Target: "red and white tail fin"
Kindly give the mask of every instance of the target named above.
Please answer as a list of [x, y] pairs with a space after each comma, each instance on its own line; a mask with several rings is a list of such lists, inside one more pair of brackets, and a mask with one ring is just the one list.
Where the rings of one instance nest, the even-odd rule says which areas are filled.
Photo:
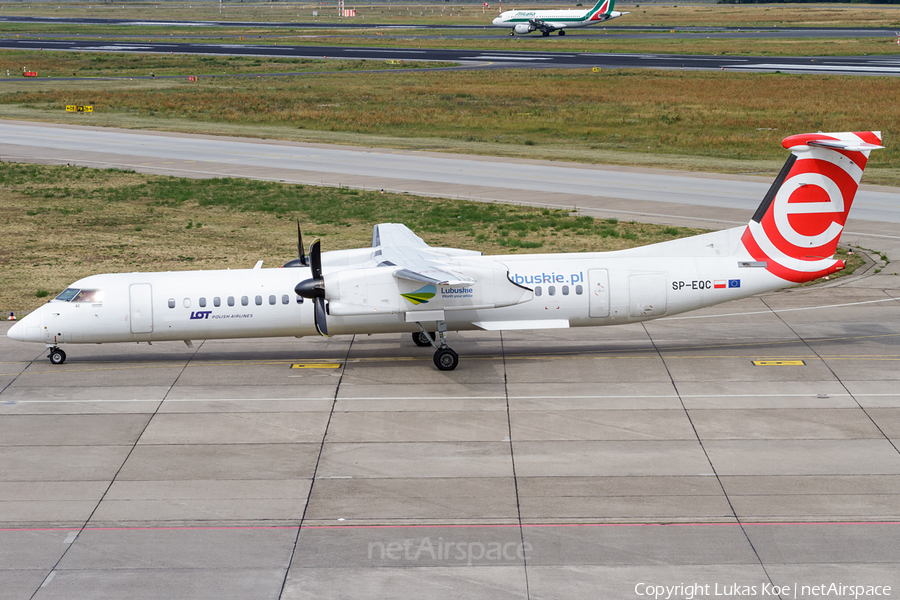
[[840, 237], [871, 150], [881, 148], [881, 132], [799, 134], [786, 138], [782, 145], [792, 153], [751, 220], [741, 239], [743, 246], [756, 261], [767, 263], [767, 270], [785, 280], [797, 283], [810, 281], [842, 269], [844, 262], [833, 258]]

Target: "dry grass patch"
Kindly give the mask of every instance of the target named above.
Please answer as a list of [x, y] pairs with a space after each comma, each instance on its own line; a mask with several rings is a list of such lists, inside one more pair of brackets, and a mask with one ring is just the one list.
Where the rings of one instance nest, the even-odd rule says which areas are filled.
[[29, 115], [59, 116], [66, 104], [93, 104], [90, 124], [105, 125], [104, 115], [288, 128], [303, 139], [303, 130], [419, 139], [428, 138], [515, 149], [538, 147], [583, 154], [581, 159], [591, 162], [590, 151], [661, 155], [674, 154], [720, 159], [784, 161], [781, 139], [791, 134], [812, 131], [884, 130], [888, 149], [873, 155], [871, 168], [900, 169], [900, 146], [890, 141], [900, 117], [895, 78], [706, 72], [606, 70], [596, 74], [586, 70], [501, 70], [366, 74], [362, 73], [269, 78], [220, 78], [193, 83], [142, 81], [101, 90], [78, 86], [76, 81], [58, 89], [24, 81], [0, 96], [0, 117], [6, 109], [27, 109]]

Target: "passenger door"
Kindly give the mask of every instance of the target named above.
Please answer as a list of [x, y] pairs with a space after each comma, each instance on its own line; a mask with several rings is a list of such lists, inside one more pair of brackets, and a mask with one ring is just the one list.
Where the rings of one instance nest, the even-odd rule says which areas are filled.
[[142, 283], [138, 284], [132, 284], [129, 289], [130, 295], [130, 325], [132, 333], [151, 333], [153, 329], [152, 298], [152, 291], [151, 284], [147, 283]]

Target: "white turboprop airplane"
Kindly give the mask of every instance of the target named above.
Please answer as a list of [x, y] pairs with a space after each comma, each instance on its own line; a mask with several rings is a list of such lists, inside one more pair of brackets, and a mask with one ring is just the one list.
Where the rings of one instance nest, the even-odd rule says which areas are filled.
[[511, 28], [510, 35], [525, 34], [540, 30], [545, 37], [554, 31], [558, 31], [558, 35], [563, 36], [566, 28], [577, 28], [595, 25], [626, 14], [613, 10], [615, 0], [599, 0], [590, 10], [513, 10], [504, 12], [492, 21], [493, 26]]
[[796, 134], [782, 141], [791, 154], [747, 226], [615, 252], [489, 256], [474, 251], [431, 247], [402, 224], [376, 224], [371, 247], [321, 253], [319, 239], [312, 243], [307, 261], [299, 240], [298, 257], [280, 268], [233, 270], [108, 274], [85, 277], [15, 324], [6, 335], [15, 340], [45, 343], [52, 363], [62, 364], [67, 357], [60, 344], [173, 341], [237, 338], [411, 332], [416, 345], [435, 347], [434, 362], [439, 370], [453, 370], [459, 357], [446, 343], [446, 332], [468, 330], [517, 330], [612, 325], [638, 322], [673, 315], [810, 281], [842, 269], [845, 264], [833, 256], [870, 152], [881, 147], [881, 132]]

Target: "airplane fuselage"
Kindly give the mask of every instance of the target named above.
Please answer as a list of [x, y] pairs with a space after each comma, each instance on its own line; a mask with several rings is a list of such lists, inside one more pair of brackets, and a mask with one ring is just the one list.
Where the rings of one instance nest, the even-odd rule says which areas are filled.
[[[466, 300], [475, 290], [462, 286], [438, 286], [437, 297], [445, 299], [440, 313], [449, 331], [582, 327], [631, 323], [677, 314], [782, 287], [784, 281], [733, 256], [660, 256], [666, 247], [683, 247], [686, 239], [637, 249], [607, 253], [464, 257], [459, 265], [470, 268], [479, 264], [504, 265], [509, 282], [523, 288], [520, 301], [506, 306], [468, 308]], [[294, 285], [310, 276], [309, 268], [292, 268], [110, 274], [90, 276], [74, 283], [68, 289], [98, 291], [87, 301], [53, 299], [18, 323], [12, 338], [52, 345], [66, 344], [219, 339], [258, 337], [298, 337], [317, 335], [312, 304], [293, 293]], [[329, 335], [418, 331], [418, 323], [434, 331], [437, 299], [416, 306], [406, 301], [366, 314], [328, 314]], [[740, 228], [691, 239], [693, 249], [719, 243], [724, 254], [729, 238], [739, 234]], [[350, 265], [326, 270], [326, 277], [360, 267]], [[399, 282], [385, 294], [399, 299], [403, 289]]]

